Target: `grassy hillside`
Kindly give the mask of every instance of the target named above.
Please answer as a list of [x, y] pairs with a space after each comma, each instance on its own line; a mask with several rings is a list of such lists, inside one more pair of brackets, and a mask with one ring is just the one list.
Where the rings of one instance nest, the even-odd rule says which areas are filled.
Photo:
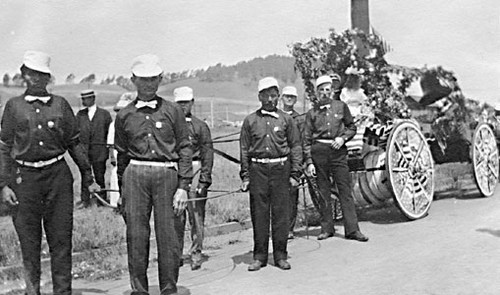
[[[214, 125], [223, 125], [225, 120], [232, 121], [241, 121], [246, 115], [255, 110], [260, 106], [257, 96], [257, 82], [244, 79], [236, 79], [232, 81], [202, 82], [197, 78], [191, 78], [160, 86], [158, 94], [169, 100], [173, 100], [173, 90], [178, 87], [183, 86], [188, 86], [193, 88], [195, 96], [195, 105], [193, 111], [194, 114], [202, 119], [206, 119], [211, 123], [211, 112], [214, 116]], [[76, 84], [64, 84], [62, 85], [49, 85], [49, 91], [55, 94], [65, 97], [73, 107], [75, 111], [81, 107], [80, 92], [90, 88], [94, 90], [97, 96], [97, 104], [109, 110], [118, 100], [121, 94], [128, 91], [118, 85]], [[9, 98], [22, 94], [26, 88], [18, 87], [5, 87], [0, 85], [0, 104], [4, 105]], [[300, 93], [304, 91], [301, 83], [297, 81], [295, 85]], [[300, 98], [296, 108], [300, 113], [302, 110], [302, 98]], [[287, 85], [280, 81], [282, 87]]]

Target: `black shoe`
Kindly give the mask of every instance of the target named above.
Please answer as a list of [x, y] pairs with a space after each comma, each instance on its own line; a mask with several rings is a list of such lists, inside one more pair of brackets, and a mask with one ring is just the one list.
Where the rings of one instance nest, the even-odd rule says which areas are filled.
[[366, 242], [370, 239], [364, 235], [359, 231], [355, 231], [355, 232], [349, 234], [344, 237], [347, 239], [352, 240], [356, 240], [362, 242]]
[[334, 233], [330, 233], [322, 232], [324, 233], [320, 233], [317, 238], [319, 240], [323, 240], [334, 236]]
[[201, 268], [202, 262], [202, 255], [200, 252], [196, 252], [191, 255], [191, 270], [197, 270]]
[[259, 260], [254, 260], [254, 262], [248, 266], [248, 271], [257, 271], [261, 269], [261, 268], [266, 266], [267, 264]]
[[278, 260], [275, 264], [275, 266], [283, 270], [287, 270], [291, 269], [291, 265], [284, 259], [280, 259], [282, 260]]

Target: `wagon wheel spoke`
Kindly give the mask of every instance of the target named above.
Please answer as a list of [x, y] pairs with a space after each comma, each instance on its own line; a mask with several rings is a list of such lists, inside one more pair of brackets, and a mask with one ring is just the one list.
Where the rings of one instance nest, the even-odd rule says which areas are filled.
[[475, 145], [475, 147], [474, 147], [478, 154], [477, 156], [480, 158], [484, 158], [485, 157], [485, 153], [483, 152], [482, 147], [483, 144], [481, 143], [477, 144], [479, 145]]
[[399, 142], [395, 141], [395, 145], [401, 154], [402, 155], [402, 159], [409, 165], [410, 164], [407, 158], [405, 157], [403, 148], [400, 146]]
[[495, 178], [498, 178], [498, 173], [496, 169], [494, 169], [496, 168], [491, 166], [493, 165], [489, 164], [487, 166]]
[[412, 166], [416, 164], [417, 160], [418, 160], [420, 155], [422, 151], [424, 146], [423, 141], [420, 141], [419, 147], [415, 156], [415, 157], [410, 165], [412, 165]]
[[427, 191], [424, 186], [418, 178], [416, 180], [418, 184], [422, 190], [425, 197], [428, 202], [432, 201], [431, 200], [430, 196], [427, 193]]
[[392, 171], [400, 173], [408, 172], [408, 168], [400, 167], [394, 167]]
[[410, 178], [410, 177], [408, 174], [404, 182], [404, 184], [401, 189], [399, 195], [399, 196], [403, 196], [404, 191], [408, 184], [408, 182]]

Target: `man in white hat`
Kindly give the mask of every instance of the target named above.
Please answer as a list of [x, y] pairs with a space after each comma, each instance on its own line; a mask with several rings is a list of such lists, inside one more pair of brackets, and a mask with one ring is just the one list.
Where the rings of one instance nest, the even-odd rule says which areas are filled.
[[254, 238], [253, 263], [248, 266], [248, 271], [256, 271], [268, 264], [269, 226], [271, 222], [274, 265], [280, 269], [287, 270], [291, 268], [287, 260], [287, 237], [289, 225], [290, 196], [289, 194], [290, 186], [298, 186], [302, 161], [302, 152], [299, 131], [297, 125], [291, 116], [276, 108], [280, 96], [278, 81], [271, 76], [260, 80], [258, 84], [258, 96], [261, 103], [261, 108], [246, 117], [242, 126], [240, 138], [241, 169], [240, 174], [242, 181], [241, 190], [250, 192], [250, 207]]
[[318, 102], [315, 107], [306, 113], [303, 143], [307, 175], [317, 177], [317, 181], [324, 205], [318, 208], [321, 216], [321, 232], [317, 240], [321, 240], [333, 237], [335, 233], [330, 193], [332, 185], [331, 178], [335, 181], [339, 192], [339, 197], [343, 214], [345, 238], [365, 242], [369, 239], [360, 232], [353, 198], [351, 192], [351, 183], [349, 169], [347, 163], [347, 149], [345, 145], [356, 133], [356, 127], [348, 107], [342, 100], [332, 100], [332, 81], [330, 76], [321, 76], [316, 81], [316, 86]]
[[[105, 182], [106, 162], [108, 158], [109, 152], [107, 145], [107, 139], [109, 127], [112, 121], [111, 115], [107, 110], [97, 107], [96, 102], [96, 95], [92, 89], [81, 91], [82, 104], [84, 108], [78, 112], [76, 116], [80, 133], [80, 140], [86, 149], [96, 182], [101, 187], [105, 187]], [[86, 186], [82, 184], [79, 208], [85, 208], [90, 206], [91, 197]], [[105, 193], [101, 196], [105, 198]]]
[[79, 132], [76, 120], [70, 105], [63, 97], [51, 94], [46, 89], [51, 77], [49, 65], [51, 59], [47, 54], [36, 51], [25, 52], [21, 73], [28, 87], [24, 94], [10, 99], [5, 106], [0, 133], [0, 185], [2, 200], [13, 207], [13, 222], [20, 241], [25, 273], [26, 294], [40, 294], [40, 258], [42, 235], [42, 223], [51, 254], [53, 294], [71, 294], [72, 276], [71, 272], [72, 264], [73, 197], [73, 180], [71, 172], [63, 156], [67, 150], [81, 171], [84, 185], [92, 192], [97, 192], [100, 188], [94, 181], [90, 165], [83, 146], [79, 141]]
[[176, 294], [181, 251], [175, 228], [176, 215], [181, 215], [186, 206], [187, 198], [193, 173], [192, 162], [192, 154], [188, 128], [183, 111], [177, 104], [163, 99], [156, 94], [161, 81], [163, 72], [160, 66], [158, 57], [154, 55], [141, 55], [134, 59], [132, 67], [132, 80], [137, 90], [137, 98], [118, 112], [115, 122], [115, 147], [118, 152], [118, 175], [121, 185], [121, 192], [126, 224], [129, 271], [131, 280], [132, 294], [148, 294], [149, 290], [147, 272], [149, 258], [150, 224], [150, 217], [152, 209], [154, 213], [155, 236], [157, 244], [160, 294]]
[[[174, 101], [183, 109], [189, 129], [189, 134], [193, 156], [193, 169], [195, 173], [192, 183], [192, 187], [196, 187], [195, 191], [188, 194], [188, 198], [203, 198], [207, 197], [207, 191], [212, 182], [212, 173], [214, 153], [210, 129], [206, 123], [195, 116], [191, 112], [194, 100], [193, 90], [189, 87], [181, 87], [174, 89]], [[202, 263], [202, 255], [204, 232], [204, 226], [206, 199], [204, 200], [194, 201], [188, 202], [187, 207], [189, 222], [191, 226], [191, 236], [192, 244], [189, 250], [189, 254], [191, 259], [191, 269], [196, 270], [200, 268]], [[182, 251], [184, 243], [185, 214], [182, 214], [180, 222], [180, 227], [178, 230], [179, 239]]]
[[[281, 98], [283, 107], [283, 111], [292, 117], [296, 123], [299, 130], [299, 135], [302, 136], [302, 132], [305, 120], [303, 119], [305, 118], [304, 114], [299, 114], [294, 108], [298, 98], [297, 89], [293, 86], [287, 86], [283, 88]], [[298, 201], [299, 197], [299, 191], [297, 186], [290, 186], [290, 223], [289, 228], [288, 239], [294, 239], [294, 229], [296, 222]]]

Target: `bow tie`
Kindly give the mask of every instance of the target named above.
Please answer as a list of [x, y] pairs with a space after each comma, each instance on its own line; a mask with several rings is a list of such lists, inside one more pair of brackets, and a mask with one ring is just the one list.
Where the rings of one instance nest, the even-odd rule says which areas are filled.
[[293, 111], [283, 111], [286, 113], [290, 115], [294, 114], [293, 113]]
[[323, 105], [318, 108], [322, 109], [330, 109], [331, 105], [329, 104], [325, 104], [327, 105]]
[[148, 107], [154, 109], [155, 109], [158, 102], [157, 101], [157, 100], [148, 101], [144, 101], [138, 100], [136, 103], [136, 108], [141, 109], [139, 108]]
[[186, 119], [186, 122], [190, 122], [193, 120], [191, 119], [193, 118], [189, 117], [184, 118]]
[[279, 118], [279, 115], [275, 112], [271, 112], [261, 109], [261, 114], [266, 115], [273, 116], [271, 117]]
[[51, 98], [50, 96], [46, 96], [40, 97], [36, 96], [26, 95], [25, 98], [26, 101], [30, 102], [34, 102], [34, 101], [38, 100], [44, 103], [47, 103]]

